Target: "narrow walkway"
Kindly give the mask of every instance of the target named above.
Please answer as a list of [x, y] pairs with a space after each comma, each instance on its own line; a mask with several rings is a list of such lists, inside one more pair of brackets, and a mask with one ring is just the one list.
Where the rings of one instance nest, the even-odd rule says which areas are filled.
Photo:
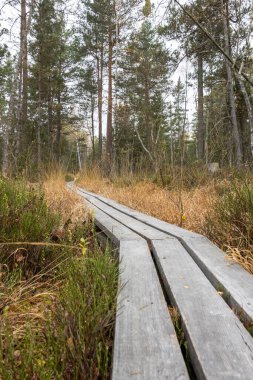
[[[94, 211], [96, 227], [119, 248], [120, 279], [113, 358], [113, 367], [112, 380], [136, 379], [141, 380], [185, 379], [194, 378], [200, 379], [231, 380], [236, 379], [253, 380], [253, 339], [246, 328], [253, 325], [253, 277], [238, 265], [228, 261], [224, 253], [203, 236], [183, 229], [131, 209], [116, 202], [69, 184], [68, 186], [82, 196]], [[177, 334], [173, 325], [168, 308], [170, 306], [176, 307], [181, 318], [177, 322]], [[181, 350], [177, 335], [182, 336]]]

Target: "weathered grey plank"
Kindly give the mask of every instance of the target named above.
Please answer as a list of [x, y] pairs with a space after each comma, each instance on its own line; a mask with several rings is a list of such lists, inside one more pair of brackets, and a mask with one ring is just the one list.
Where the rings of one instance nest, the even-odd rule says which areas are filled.
[[175, 332], [155, 267], [146, 241], [138, 235], [99, 209], [93, 204], [87, 201], [94, 211], [95, 223], [119, 247], [120, 283], [120, 290], [117, 302], [117, 313], [114, 343], [112, 380], [128, 380], [132, 379], [143, 380], [180, 380], [189, 379], [188, 374]]
[[190, 356], [198, 379], [222, 379], [233, 380], [238, 379], [247, 380], [253, 380], [253, 339], [229, 307], [219, 295], [177, 239], [161, 240], [152, 241], [154, 255], [167, 292], [174, 305], [178, 308], [182, 318], [184, 328], [187, 338]]
[[170, 319], [164, 297], [154, 265], [147, 244], [143, 239], [139, 241], [121, 241], [120, 246], [121, 277], [120, 280], [124, 286], [119, 294], [114, 345], [112, 380], [128, 380], [132, 379], [143, 380], [161, 380], [165, 379], [169, 380], [188, 379], [187, 371], [180, 350], [174, 328]]
[[[108, 236], [108, 237], [114, 244], [119, 245], [120, 241], [123, 240], [140, 240], [141, 238], [140, 236], [124, 226], [104, 212], [99, 209], [87, 200], [87, 204], [94, 212], [94, 218], [95, 223], [104, 234]], [[77, 193], [79, 194], [78, 190]]]
[[182, 228], [172, 224], [163, 221], [156, 218], [140, 212], [132, 209], [117, 202], [105, 197], [87, 191], [83, 189], [79, 188], [80, 192], [86, 195], [92, 196], [100, 200], [106, 204], [140, 221], [144, 222], [144, 223], [153, 227], [160, 231], [171, 235], [178, 238], [189, 237], [200, 237], [203, 236], [192, 231], [188, 231]]
[[[205, 256], [206, 244], [209, 243], [208, 250], [208, 259], [212, 260], [212, 250], [217, 248], [206, 239], [202, 237], [189, 235], [179, 237], [193, 257], [197, 249], [195, 245], [200, 248], [201, 253], [196, 254], [195, 263], [177, 239], [171, 239], [153, 240], [151, 230], [146, 234], [143, 226], [137, 225], [143, 234], [152, 243], [159, 270], [170, 298], [180, 311], [189, 346], [189, 351], [198, 379], [253, 379], [253, 341], [249, 334], [234, 314], [211, 285], [204, 274], [205, 268], [210, 269], [210, 263], [206, 267]], [[217, 262], [221, 276], [224, 263], [230, 268], [222, 253], [218, 249], [219, 258]], [[245, 272], [240, 267], [233, 265], [235, 277]], [[104, 201], [104, 206], [99, 203], [99, 207], [106, 208], [106, 213], [116, 215]], [[246, 295], [242, 287], [243, 294], [236, 295], [241, 299], [244, 295], [246, 300], [250, 299], [250, 294]], [[124, 219], [125, 225], [133, 223], [133, 219]], [[150, 220], [146, 220], [148, 225], [153, 225]], [[227, 280], [231, 279], [231, 274], [229, 274]], [[92, 196], [91, 201], [96, 204]], [[138, 214], [133, 218], [139, 218]], [[200, 241], [203, 247], [199, 246]], [[131, 215], [127, 211], [127, 216]], [[121, 218], [117, 213], [117, 218]], [[136, 228], [133, 224], [131, 228]]]
[[253, 276], [236, 263], [229, 261], [225, 253], [217, 247], [206, 238], [202, 237], [197, 239], [185, 238], [182, 243], [209, 280], [217, 289], [224, 292], [227, 302], [233, 307], [240, 311], [239, 312], [243, 311], [245, 316], [249, 321], [253, 322]]
[[211, 282], [218, 290], [223, 290], [227, 301], [232, 307], [236, 307], [239, 312], [243, 312], [249, 321], [253, 323], [253, 276], [251, 275], [240, 266], [227, 260], [226, 254], [213, 244], [206, 238], [201, 235], [190, 232], [139, 212], [131, 209], [118, 203], [103, 197], [95, 195], [97, 198], [132, 217], [164, 232], [179, 239], [195, 261]]
[[169, 237], [165, 233], [161, 232], [156, 229], [145, 224], [117, 210], [96, 198], [92, 196], [86, 194], [85, 197], [90, 203], [122, 224], [126, 226], [133, 231], [134, 231], [141, 236], [150, 239], [163, 239]]

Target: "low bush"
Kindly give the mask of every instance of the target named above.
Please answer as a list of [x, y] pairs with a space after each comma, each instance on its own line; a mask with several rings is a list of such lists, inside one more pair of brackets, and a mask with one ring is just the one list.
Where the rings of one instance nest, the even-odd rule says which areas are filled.
[[[238, 181], [235, 181], [229, 186], [223, 188], [223, 194], [218, 198], [214, 205], [212, 213], [206, 217], [206, 221], [204, 226], [204, 230], [207, 235], [223, 249], [229, 251], [233, 256], [237, 251], [237, 259], [249, 270], [253, 271], [253, 185], [252, 181], [245, 180], [242, 182]], [[252, 269], [248, 267], [249, 262], [252, 262]], [[247, 265], [245, 262], [245, 255], [246, 259]]]
[[42, 190], [39, 186], [28, 186], [22, 181], [17, 181], [2, 179], [0, 179], [0, 237], [1, 241], [31, 241], [35, 242], [44, 240], [48, 238], [52, 232], [52, 230], [58, 226], [61, 218], [47, 207]]
[[75, 177], [74, 179], [74, 175], [67, 173], [65, 176], [65, 180], [66, 182], [70, 182], [74, 181]]
[[[116, 300], [118, 276], [118, 268], [109, 251], [103, 252], [97, 245], [97, 250], [90, 255], [79, 254], [58, 266], [58, 282], [50, 285], [43, 283], [47, 290], [45, 292], [41, 286], [35, 296], [45, 298], [41, 301], [44, 308], [43, 314], [38, 304], [27, 312], [26, 319], [17, 323], [14, 305], [4, 308], [0, 320], [0, 378], [5, 380], [28, 379], [35, 379], [42, 380], [49, 379], [109, 379], [110, 373], [112, 348], [116, 307]], [[23, 300], [19, 300], [19, 311], [25, 313], [26, 305], [32, 301], [32, 294], [27, 294]]]
[[[35, 379], [39, 380], [64, 379], [106, 379], [110, 377], [111, 360], [118, 279], [118, 267], [109, 250], [103, 250], [97, 242], [93, 223], [87, 212], [81, 212], [83, 205], [66, 190], [65, 185], [61, 182], [57, 190], [55, 184], [53, 192], [47, 183], [46, 202], [42, 189], [38, 186], [31, 187], [23, 182], [1, 179], [0, 184], [1, 197], [0, 202], [0, 372], [0, 380], [12, 380]], [[48, 204], [53, 204], [56, 210], [66, 209], [62, 217], [48, 208]], [[73, 215], [74, 206], [78, 209]]]

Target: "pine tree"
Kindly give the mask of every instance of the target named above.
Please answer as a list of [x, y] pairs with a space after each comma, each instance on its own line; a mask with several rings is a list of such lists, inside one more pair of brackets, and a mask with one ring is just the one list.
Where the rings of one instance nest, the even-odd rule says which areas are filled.
[[7, 175], [9, 168], [9, 141], [10, 135], [8, 117], [8, 102], [11, 91], [11, 81], [13, 72], [13, 68], [11, 59], [10, 54], [6, 45], [2, 45], [0, 48], [0, 121], [1, 131], [0, 129], [1, 149], [0, 153], [1, 157], [1, 168], [3, 173]]
[[122, 72], [123, 78], [120, 82], [122, 94], [121, 92], [122, 101], [128, 106], [131, 111], [131, 118], [140, 147], [149, 158], [155, 167], [158, 162], [158, 157], [161, 145], [164, 138], [164, 132], [166, 124], [166, 109], [163, 96], [168, 89], [168, 80], [167, 82], [169, 54], [166, 49], [156, 35], [149, 22], [145, 21], [142, 25], [140, 32], [133, 34], [127, 47], [125, 56], [123, 57], [122, 68]]
[[35, 131], [37, 143], [37, 157], [38, 165], [40, 168], [42, 161], [42, 156], [44, 161], [60, 161], [61, 151], [61, 142], [62, 120], [63, 104], [66, 96], [65, 75], [67, 59], [66, 34], [64, 30], [64, 19], [61, 11], [56, 10], [57, 1], [49, 0], [41, 0], [37, 5], [35, 12], [32, 33], [31, 53], [33, 58], [33, 64], [31, 68], [30, 92], [32, 101], [30, 106], [32, 114], [36, 115], [36, 130], [31, 130], [32, 136]]

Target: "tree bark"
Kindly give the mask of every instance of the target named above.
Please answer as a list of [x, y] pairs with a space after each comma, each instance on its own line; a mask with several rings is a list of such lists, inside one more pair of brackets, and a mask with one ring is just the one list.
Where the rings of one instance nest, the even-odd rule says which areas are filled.
[[111, 171], [112, 161], [112, 152], [113, 146], [112, 148], [113, 141], [112, 120], [112, 68], [113, 62], [112, 64], [113, 56], [113, 49], [112, 32], [112, 28], [110, 24], [108, 34], [108, 45], [109, 49], [108, 64], [108, 100], [107, 119], [106, 152], [106, 157], [107, 175], [109, 175]]
[[243, 80], [240, 74], [236, 73], [236, 77], [238, 81], [241, 91], [243, 95], [244, 100], [247, 111], [247, 113], [249, 124], [250, 133], [249, 138], [249, 143], [250, 149], [247, 149], [248, 153], [250, 153], [250, 155], [249, 159], [252, 158], [253, 152], [252, 138], [253, 136], [253, 112], [251, 103], [250, 98], [249, 96]]
[[41, 94], [42, 96], [41, 84], [42, 86], [41, 79], [41, 70], [39, 67], [39, 76], [38, 80], [39, 80], [38, 86], [39, 88], [39, 92], [38, 97], [39, 95], [38, 102], [38, 115], [37, 134], [37, 163], [38, 171], [40, 174], [41, 170], [42, 157], [41, 150], [41, 140], [42, 114], [42, 101]]
[[102, 108], [103, 84], [103, 47], [102, 45], [100, 52], [100, 56], [101, 57], [97, 56], [97, 67], [98, 87], [98, 137], [98, 161], [100, 166], [101, 166], [102, 160], [102, 131], [103, 127], [102, 122]]
[[[237, 168], [240, 168], [242, 164], [242, 154], [240, 138], [237, 120], [236, 112], [235, 97], [233, 85], [233, 78], [231, 65], [227, 59], [225, 59], [226, 68], [227, 74], [227, 85], [229, 101], [230, 109], [230, 113], [231, 121], [233, 129], [233, 138], [235, 150], [236, 157], [236, 164]], [[223, 21], [224, 33], [225, 47], [225, 51], [227, 55], [231, 56], [230, 36], [229, 31], [229, 21], [228, 0], [221, 0], [222, 6]]]
[[17, 155], [25, 149], [25, 145], [27, 138], [27, 106], [28, 84], [28, 72], [27, 49], [27, 25], [26, 4], [26, 0], [21, 0], [21, 12], [20, 35], [20, 49], [21, 53], [20, 68], [20, 76], [19, 103], [20, 101], [19, 108], [20, 109], [19, 116], [18, 124], [17, 143]]
[[5, 127], [3, 131], [3, 149], [2, 166], [2, 171], [3, 175], [7, 176], [9, 167], [9, 139], [7, 125], [8, 121], [6, 121], [6, 123]]
[[56, 159], [58, 164], [60, 163], [61, 153], [61, 133], [62, 129], [61, 116], [61, 92], [59, 88], [58, 92], [57, 101], [57, 126], [56, 145]]
[[203, 57], [201, 53], [202, 52], [198, 52], [197, 58], [198, 64], [197, 70], [198, 72], [198, 120], [197, 141], [198, 160], [203, 160], [204, 156], [204, 104], [203, 83]]
[[91, 135], [92, 141], [92, 158], [93, 164], [95, 161], [95, 135], [94, 118], [94, 101], [92, 93], [91, 95], [91, 127], [92, 137]]
[[[13, 123], [13, 119], [15, 103], [15, 95], [18, 87], [17, 85], [19, 82], [19, 102], [18, 106], [19, 110], [18, 112], [18, 116], [17, 135], [20, 140], [20, 133], [19, 128], [21, 120], [20, 121], [21, 111], [21, 92], [22, 86], [21, 88], [22, 82], [21, 76], [22, 60], [22, 44], [20, 41], [20, 49], [17, 62], [15, 67], [14, 76], [12, 82], [12, 87], [10, 95], [9, 103], [5, 133], [5, 139], [6, 143], [3, 148], [3, 156], [2, 169], [4, 173], [8, 173], [9, 168], [10, 164], [10, 156], [9, 152], [10, 146], [10, 140], [12, 129], [14, 128]], [[26, 39], [30, 29], [32, 16], [34, 7], [34, 0], [31, 0], [30, 5], [30, 9], [29, 16], [27, 21], [26, 34]], [[26, 44], [26, 51], [27, 49], [27, 42]]]
[[53, 153], [53, 101], [52, 97], [51, 80], [49, 83], [48, 95], [47, 104], [48, 128], [48, 157], [50, 161], [52, 161]]
[[22, 0], [22, 25], [23, 53], [22, 59], [23, 65], [23, 84], [22, 95], [23, 99], [22, 106], [22, 120], [24, 124], [24, 127], [27, 120], [27, 105], [28, 85], [28, 60], [27, 53], [28, 55], [27, 48], [27, 25], [26, 4], [26, 0]]

